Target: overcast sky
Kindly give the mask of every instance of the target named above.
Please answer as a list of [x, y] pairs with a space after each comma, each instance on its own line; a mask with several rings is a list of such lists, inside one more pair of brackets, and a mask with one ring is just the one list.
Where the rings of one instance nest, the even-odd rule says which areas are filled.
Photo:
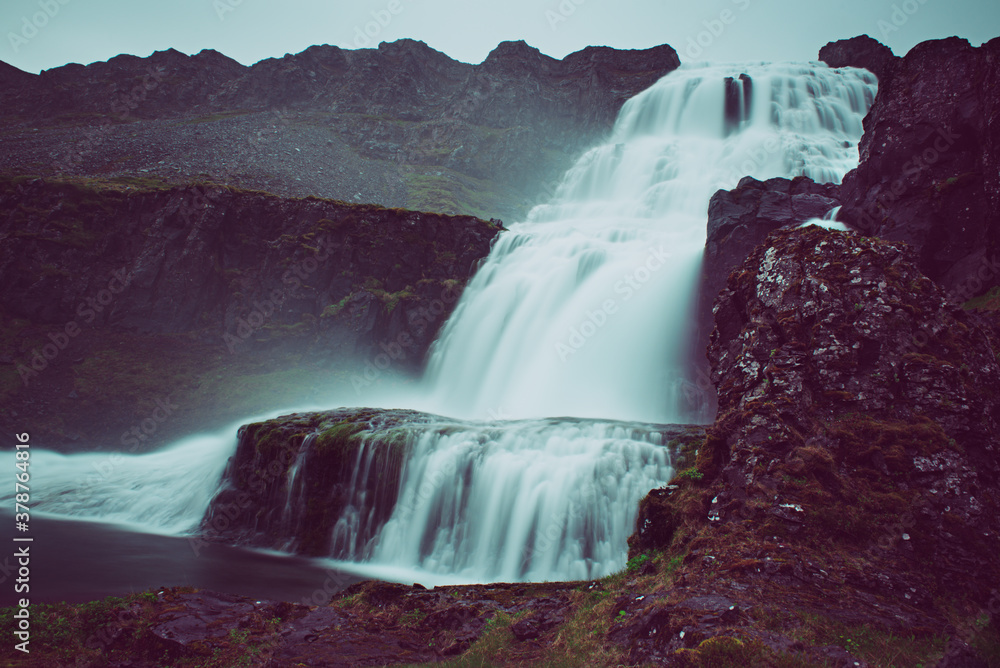
[[299, 52], [313, 44], [330, 44], [356, 49], [406, 37], [420, 40], [458, 60], [478, 64], [500, 41], [522, 39], [557, 59], [588, 45], [606, 45], [621, 48], [645, 48], [666, 42], [676, 48], [683, 61], [813, 60], [825, 42], [866, 33], [885, 43], [899, 56], [920, 41], [954, 35], [966, 37], [974, 46], [1000, 34], [1000, 0], [655, 0], [361, 0], [0, 0], [0, 59], [32, 73], [71, 62], [89, 63], [126, 53], [142, 56], [171, 47], [190, 54], [211, 47], [247, 65], [265, 58]]

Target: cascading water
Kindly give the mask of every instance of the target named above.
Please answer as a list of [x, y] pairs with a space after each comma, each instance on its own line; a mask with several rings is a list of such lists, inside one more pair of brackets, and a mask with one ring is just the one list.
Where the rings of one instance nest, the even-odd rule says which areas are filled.
[[115, 523], [145, 532], [172, 535], [189, 531], [197, 527], [214, 493], [235, 443], [233, 431], [222, 434], [190, 437], [171, 447], [151, 453], [134, 455], [109, 452], [82, 453], [67, 455], [45, 450], [33, 450], [31, 456], [31, 473], [34, 481], [31, 508], [35, 514]]
[[662, 430], [649, 425], [579, 421], [530, 420], [507, 423], [435, 425], [413, 433], [410, 455], [402, 471], [400, 491], [392, 516], [381, 529], [369, 559], [370, 563], [441, 575], [463, 582], [582, 579], [606, 575], [619, 567], [640, 499], [653, 487], [666, 482], [672, 470]]
[[[425, 424], [408, 428], [408, 449], [392, 511], [376, 509], [365, 481], [380, 477], [372, 467], [379, 434], [373, 432], [357, 455], [349, 502], [330, 535], [330, 555], [367, 563], [369, 573], [416, 572], [439, 576], [436, 581], [550, 580], [598, 577], [621, 568], [641, 496], [667, 482], [673, 473], [662, 439], [669, 429], [649, 425], [689, 421], [683, 401], [689, 316], [705, 237], [707, 203], [717, 189], [734, 187], [741, 177], [809, 176], [818, 181], [837, 182], [857, 163], [863, 117], [874, 98], [876, 79], [866, 71], [812, 65], [764, 64], [745, 66], [684, 66], [625, 104], [608, 141], [586, 153], [565, 176], [554, 198], [501, 235], [436, 342], [424, 382], [424, 396], [412, 406], [457, 418], [516, 417], [512, 422]], [[136, 524], [168, 533], [194, 529], [217, 486], [234, 440], [229, 435], [141, 456], [36, 454], [43, 494], [31, 497], [39, 512]], [[280, 523], [292, 546], [298, 506], [307, 504], [300, 479], [312, 456], [308, 438], [286, 476]], [[82, 489], [90, 465], [109, 467], [97, 485]]]
[[667, 423], [687, 420], [682, 403], [688, 323], [705, 239], [707, 203], [715, 190], [734, 187], [743, 175], [761, 179], [805, 175], [822, 182], [837, 182], [857, 163], [863, 118], [874, 98], [876, 79], [865, 70], [828, 68], [819, 65], [763, 64], [750, 66], [683, 66], [625, 104], [608, 141], [585, 154], [565, 176], [552, 202], [535, 208], [526, 221], [506, 231], [471, 282], [435, 345], [427, 375], [432, 411], [466, 417], [482, 417], [500, 412], [517, 418], [570, 415]]

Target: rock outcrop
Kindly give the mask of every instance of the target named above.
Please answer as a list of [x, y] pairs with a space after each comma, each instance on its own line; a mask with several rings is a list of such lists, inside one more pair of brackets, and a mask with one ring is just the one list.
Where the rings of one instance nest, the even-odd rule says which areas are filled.
[[841, 218], [867, 233], [889, 240], [907, 242], [917, 250], [920, 270], [964, 300], [977, 295], [980, 289], [1000, 282], [1000, 154], [1000, 126], [995, 122], [1000, 110], [1000, 38], [975, 49], [961, 38], [922, 42], [895, 63], [893, 76], [881, 83], [875, 103], [865, 121], [865, 133], [860, 145], [860, 165], [843, 180]]
[[[917, 270], [913, 256], [902, 245], [811, 227], [776, 231], [730, 278], [715, 307], [716, 327], [708, 353], [719, 394], [719, 416], [697, 452], [695, 463], [666, 489], [653, 491], [643, 503], [630, 555], [663, 549], [688, 564], [683, 580], [693, 590], [730, 599], [737, 610], [749, 604], [746, 595], [796, 611], [822, 610], [822, 615], [845, 624], [863, 623], [899, 634], [952, 625], [954, 643], [969, 641], [977, 631], [970, 622], [996, 602], [988, 584], [1000, 581], [1000, 339], [950, 302], [944, 291]], [[749, 622], [720, 620], [711, 634], [724, 635], [739, 629], [761, 638]], [[664, 648], [633, 644], [634, 659], [654, 660]], [[767, 643], [783, 642], [772, 632]]]
[[[0, 275], [9, 288], [0, 299], [0, 306], [11, 316], [58, 326], [76, 318], [98, 325], [110, 325], [151, 333], [191, 332], [212, 338], [227, 348], [264, 341], [277, 329], [307, 325], [320, 339], [327, 338], [333, 353], [367, 355], [407, 331], [413, 338], [406, 364], [415, 369], [478, 261], [486, 255], [499, 225], [466, 216], [452, 217], [316, 199], [287, 199], [211, 185], [145, 188], [78, 185], [69, 181], [7, 180], [0, 191], [0, 231], [9, 237], [0, 256]], [[78, 307], [110, 284], [114, 303]], [[343, 325], [355, 333], [349, 342], [337, 330]]]
[[709, 379], [710, 370], [703, 354], [714, 326], [712, 308], [728, 277], [770, 233], [779, 228], [799, 225], [813, 218], [822, 218], [839, 204], [839, 186], [832, 184], [817, 184], [806, 176], [793, 179], [775, 178], [762, 182], [750, 177], [744, 177], [733, 191], [720, 190], [711, 197], [708, 210], [707, 237], [698, 298], [697, 332], [693, 337], [695, 352], [692, 356], [698, 365], [694, 375], [700, 395], [709, 397], [706, 418], [712, 420], [716, 406], [714, 388]]
[[[316, 373], [335, 374], [358, 387], [395, 373], [410, 374], [421, 368], [430, 343], [457, 302], [464, 284], [502, 226], [495, 222], [310, 198], [291, 199], [208, 184], [170, 186], [148, 179], [100, 182], [17, 178], [0, 180], [0, 276], [7, 288], [0, 297], [0, 309], [8, 326], [0, 356], [5, 390], [2, 422], [13, 426], [18, 420], [35, 419], [37, 433], [55, 444], [76, 438], [117, 443], [122, 430], [143, 419], [142, 394], [149, 406], [171, 394], [192, 413], [191, 419], [212, 422], [231, 408], [213, 407], [198, 392], [217, 397], [228, 392], [224, 376], [245, 374], [250, 360], [279, 370], [317, 364]], [[166, 426], [181, 429], [185, 420], [175, 414]], [[234, 407], [232, 418], [261, 408]], [[216, 377], [221, 387], [209, 391], [208, 379]], [[159, 377], [155, 391], [144, 378]], [[191, 384], [186, 363], [199, 380]]]
[[867, 35], [861, 35], [853, 38], [831, 42], [824, 46], [819, 53], [819, 60], [833, 68], [846, 67], [854, 67], [867, 69], [878, 77], [880, 86], [888, 82], [899, 59], [892, 52], [890, 48], [873, 39]]
[[[400, 482], [400, 474], [410, 445], [407, 432], [431, 417], [411, 411], [385, 411], [366, 409], [341, 409], [320, 413], [296, 414], [239, 428], [239, 445], [225, 472], [223, 489], [214, 498], [203, 520], [201, 536], [205, 539], [345, 560], [356, 560], [370, 556], [366, 550], [394, 509]], [[352, 503], [365, 519], [346, 536], [334, 531], [337, 524]]]
[[406, 39], [357, 50], [315, 45], [299, 54], [267, 59], [248, 68], [212, 50], [189, 56], [168, 49], [145, 58], [123, 55], [93, 65], [68, 65], [32, 76], [5, 65], [0, 72], [0, 121], [4, 122], [0, 169], [19, 173], [66, 174], [110, 176], [148, 174], [179, 182], [209, 175], [214, 181], [286, 195], [311, 195], [415, 209], [506, 218], [522, 215], [530, 203], [551, 193], [557, 180], [577, 155], [609, 130], [622, 103], [680, 65], [675, 51], [667, 45], [632, 52], [592, 46], [556, 61], [522, 42], [503, 42], [479, 65], [458, 62], [420, 42]]

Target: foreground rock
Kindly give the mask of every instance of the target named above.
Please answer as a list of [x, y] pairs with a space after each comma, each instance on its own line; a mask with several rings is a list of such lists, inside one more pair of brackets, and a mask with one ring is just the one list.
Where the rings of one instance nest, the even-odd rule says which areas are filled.
[[[333, 530], [347, 508], [364, 498], [365, 528], [350, 543], [364, 545], [374, 538], [392, 513], [399, 488], [400, 476], [407, 452], [409, 432], [431, 422], [435, 417], [413, 411], [346, 408], [319, 413], [295, 414], [240, 427], [238, 447], [224, 474], [224, 487], [213, 500], [202, 523], [202, 538], [261, 547], [282, 549], [308, 555], [350, 559], [356, 557], [348, 546], [339, 546], [344, 552], [330, 553]], [[370, 443], [364, 436], [376, 432]]]
[[488, 647], [471, 651], [470, 657], [507, 662], [544, 663], [552, 648], [558, 628], [578, 611], [584, 585], [566, 583], [438, 587], [429, 591], [423, 587], [369, 582], [354, 585], [322, 605], [257, 600], [209, 591], [173, 588], [78, 606], [58, 605], [36, 612], [39, 624], [62, 624], [63, 636], [39, 632], [31, 644], [31, 654], [16, 656], [9, 644], [0, 649], [0, 656], [20, 666], [125, 665], [136, 667], [175, 665], [332, 666], [341, 667], [440, 662], [467, 653], [479, 640]]
[[[1000, 329], [950, 306], [942, 290], [918, 273], [908, 252], [892, 244], [816, 228], [777, 231], [731, 276], [719, 302], [711, 352], [721, 416], [705, 436], [683, 442], [678, 475], [667, 488], [652, 491], [642, 504], [628, 564], [622, 572], [596, 582], [439, 587], [362, 583], [332, 596], [327, 587], [301, 602], [278, 603], [182, 589], [162, 590], [122, 600], [34, 611], [40, 628], [59, 628], [59, 635], [40, 636], [27, 665], [192, 665], [393, 665], [456, 659], [471, 665], [557, 665], [585, 660], [589, 665], [792, 666], [988, 665], [1000, 650], [1000, 525], [997, 444]], [[265, 505], [249, 504], [245, 520], [226, 513], [233, 535], [280, 524], [288, 471], [281, 444], [300, 443], [325, 420], [334, 422], [325, 450], [329, 466], [316, 468], [320, 487], [336, 497], [339, 483], [319, 480], [352, 455], [335, 444], [360, 424], [392, 425], [419, 417], [409, 412], [354, 410], [287, 417], [248, 427], [230, 471]], [[11, 632], [13, 617], [0, 615], [0, 630]]]
[[[716, 328], [709, 353], [719, 394], [719, 416], [697, 454], [696, 465], [670, 488], [654, 491], [643, 503], [631, 551], [632, 556], [663, 550], [684, 562], [671, 600], [694, 593], [732, 600], [733, 610], [757, 609], [742, 619], [722, 616], [702, 636], [750, 638], [786, 652], [796, 646], [788, 634], [806, 628], [805, 616], [820, 615], [833, 625], [866, 625], [880, 633], [931, 640], [945, 628], [956, 652], [975, 639], [1000, 603], [994, 588], [1000, 577], [1000, 340], [948, 301], [944, 291], [918, 272], [909, 252], [890, 243], [814, 228], [778, 231], [732, 275], [715, 308]], [[632, 661], [657, 660], [689, 641], [677, 638], [678, 628], [664, 619], [660, 644], [629, 639]], [[786, 620], [776, 626], [762, 620], [774, 609], [786, 609]]]
[[876, 101], [865, 121], [865, 133], [860, 146], [861, 164], [843, 180], [841, 218], [866, 232], [882, 238], [910, 243], [917, 251], [920, 271], [947, 287], [963, 301], [977, 295], [985, 288], [1000, 281], [1000, 138], [1000, 127], [994, 121], [1000, 109], [1000, 39], [995, 39], [976, 49], [959, 37], [921, 43], [894, 64], [894, 75], [880, 84]]

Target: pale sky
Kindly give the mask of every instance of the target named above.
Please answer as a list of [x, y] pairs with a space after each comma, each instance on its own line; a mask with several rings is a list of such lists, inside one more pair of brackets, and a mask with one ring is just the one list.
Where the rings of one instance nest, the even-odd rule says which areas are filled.
[[1000, 0], [687, 0], [494, 0], [490, 2], [453, 0], [219, 0], [0, 0], [0, 59], [31, 73], [72, 62], [88, 63], [127, 53], [141, 56], [172, 47], [189, 55], [210, 47], [248, 65], [266, 58], [299, 52], [314, 44], [332, 44], [346, 48], [375, 47], [379, 42], [414, 37], [460, 61], [479, 63], [500, 41], [522, 39], [557, 59], [592, 44], [635, 49], [666, 43], [677, 49], [682, 61], [741, 61], [814, 60], [825, 42], [865, 33], [889, 45], [898, 56], [921, 41], [954, 35], [966, 37], [974, 46], [1000, 34]]

